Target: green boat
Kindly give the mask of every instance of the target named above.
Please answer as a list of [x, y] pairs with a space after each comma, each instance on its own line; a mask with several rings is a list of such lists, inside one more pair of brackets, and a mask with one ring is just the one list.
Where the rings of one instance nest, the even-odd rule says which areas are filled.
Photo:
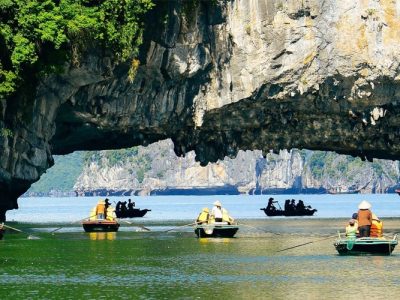
[[340, 255], [391, 255], [392, 252], [398, 243], [397, 236], [396, 234], [392, 239], [388, 239], [383, 237], [377, 238], [370, 237], [356, 238], [342, 238], [339, 233], [339, 238], [334, 242], [334, 246]]
[[215, 223], [200, 225], [195, 226], [195, 230], [194, 230], [198, 238], [211, 237], [227, 238], [231, 238], [235, 235], [239, 228], [237, 225], [230, 225], [223, 222], [219, 223]]

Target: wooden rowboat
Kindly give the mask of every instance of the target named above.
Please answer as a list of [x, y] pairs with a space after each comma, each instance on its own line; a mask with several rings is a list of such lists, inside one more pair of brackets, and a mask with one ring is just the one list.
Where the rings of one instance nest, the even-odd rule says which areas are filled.
[[369, 237], [361, 238], [341, 238], [339, 234], [339, 238], [334, 242], [334, 246], [340, 255], [390, 255], [398, 243], [397, 236], [396, 234], [392, 239], [382, 238], [384, 237], [378, 238]]
[[215, 222], [215, 223], [196, 225], [194, 230], [198, 238], [210, 237], [231, 238], [235, 235], [239, 228], [237, 225], [230, 225], [225, 222]]
[[114, 221], [106, 220], [102, 220], [96, 219], [98, 220], [87, 220], [82, 222], [82, 225], [86, 233], [87, 232], [117, 232], [119, 228], [120, 224], [117, 221], [113, 220]]

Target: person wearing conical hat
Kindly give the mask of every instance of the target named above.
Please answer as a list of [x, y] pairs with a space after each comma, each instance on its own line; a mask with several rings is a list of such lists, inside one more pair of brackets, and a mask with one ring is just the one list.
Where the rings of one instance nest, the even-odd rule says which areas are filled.
[[370, 230], [370, 237], [382, 237], [383, 227], [383, 223], [373, 212], [372, 214], [372, 222]]
[[359, 204], [358, 209], [359, 207], [357, 221], [358, 221], [359, 235], [361, 237], [369, 237], [370, 235], [370, 230], [372, 222], [372, 212], [370, 211], [371, 205], [370, 203], [364, 200]]
[[213, 203], [214, 207], [212, 208], [210, 216], [212, 216], [210, 217], [216, 221], [214, 222], [222, 222], [222, 216], [223, 218], [222, 210], [222, 206], [221, 202], [217, 200]]

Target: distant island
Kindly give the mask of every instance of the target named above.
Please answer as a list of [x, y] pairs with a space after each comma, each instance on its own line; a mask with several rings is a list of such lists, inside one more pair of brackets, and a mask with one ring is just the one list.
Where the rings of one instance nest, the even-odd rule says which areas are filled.
[[172, 142], [167, 140], [144, 147], [136, 147], [120, 150], [77, 152], [64, 156], [55, 156], [55, 165], [34, 184], [24, 196], [91, 196], [158, 195], [265, 194], [328, 193], [334, 194], [345, 193], [385, 193], [394, 192], [399, 185], [399, 165], [398, 161], [378, 160], [367, 162], [360, 159], [328, 152], [302, 150], [282, 151], [278, 154], [269, 153], [263, 157], [261, 151], [241, 151], [236, 159], [228, 159], [202, 167], [195, 160], [194, 153], [190, 153], [184, 157], [177, 157], [173, 151]]

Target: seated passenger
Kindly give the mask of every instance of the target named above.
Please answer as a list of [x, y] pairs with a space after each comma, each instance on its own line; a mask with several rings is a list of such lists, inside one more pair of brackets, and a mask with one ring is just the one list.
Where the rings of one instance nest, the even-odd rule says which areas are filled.
[[370, 230], [370, 237], [382, 237], [383, 229], [383, 223], [373, 212], [372, 217], [372, 222]]
[[357, 232], [358, 228], [356, 225], [356, 220], [354, 219], [350, 219], [348, 225], [346, 227], [346, 237], [349, 238], [354, 238], [354, 240], [357, 236]]
[[105, 202], [104, 200], [100, 200], [96, 206], [96, 211], [97, 219], [103, 220], [104, 218], [105, 220]]
[[212, 204], [214, 204], [214, 206], [211, 211], [210, 219], [212, 219], [216, 222], [222, 222], [222, 203], [221, 205], [220, 201], [216, 201]]
[[225, 222], [229, 224], [233, 224], [234, 220], [229, 214], [227, 210], [224, 208], [222, 208], [222, 222]]
[[201, 213], [199, 215], [196, 220], [196, 223], [199, 224], [207, 223], [209, 218], [209, 209], [207, 208], [203, 208]]

